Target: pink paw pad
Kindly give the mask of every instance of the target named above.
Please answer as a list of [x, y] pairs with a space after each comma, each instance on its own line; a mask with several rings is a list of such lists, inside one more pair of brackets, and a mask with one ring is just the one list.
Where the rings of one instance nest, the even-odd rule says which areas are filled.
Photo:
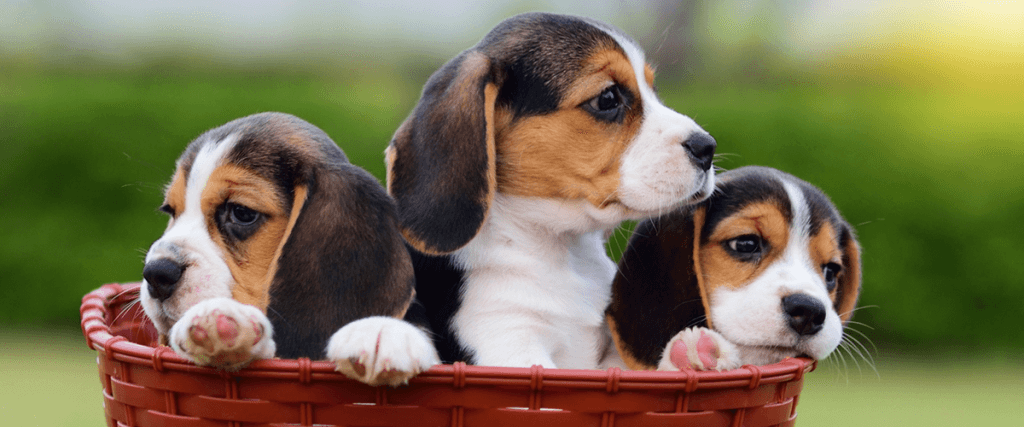
[[189, 328], [189, 337], [192, 342], [208, 351], [212, 350], [214, 345], [214, 341], [210, 335], [210, 331], [208, 331], [201, 318], [195, 318], [193, 323]]
[[255, 337], [252, 344], [255, 347], [263, 337], [264, 331], [263, 327], [255, 316], [250, 316], [250, 321], [252, 326], [252, 330], [255, 331]]
[[217, 334], [224, 344], [228, 346], [233, 346], [239, 335], [238, 325], [235, 320], [222, 314], [218, 314], [216, 320]]
[[714, 339], [713, 339], [702, 331], [696, 345], [697, 355], [704, 367], [704, 369], [715, 369], [717, 366], [717, 362], [721, 355], [720, 350]]
[[[691, 370], [695, 369], [704, 370], [712, 370], [718, 368], [718, 361], [721, 356], [721, 350], [713, 337], [700, 330], [700, 335], [696, 342], [691, 344], [692, 348], [688, 345], [689, 338], [678, 339], [672, 342], [669, 354], [671, 363], [678, 369]], [[695, 360], [691, 360], [691, 356], [695, 356]], [[696, 352], [691, 355], [691, 351]]]
[[685, 343], [681, 340], [677, 340], [672, 342], [672, 347], [670, 353], [670, 360], [674, 366], [680, 369], [692, 369], [688, 357], [688, 351]]

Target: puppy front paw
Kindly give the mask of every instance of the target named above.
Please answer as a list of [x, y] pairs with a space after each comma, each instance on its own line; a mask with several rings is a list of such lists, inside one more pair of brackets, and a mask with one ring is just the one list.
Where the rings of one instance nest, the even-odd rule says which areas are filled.
[[244, 367], [254, 360], [273, 358], [277, 347], [272, 338], [272, 327], [269, 321], [261, 311], [253, 306], [245, 305], [229, 298], [214, 298], [199, 303], [189, 309], [171, 328], [169, 336], [170, 345], [178, 354], [201, 366], [208, 366], [229, 371], [235, 371]]
[[739, 368], [741, 364], [738, 351], [735, 345], [728, 341], [718, 333], [702, 326], [685, 329], [674, 336], [664, 350], [657, 370], [667, 371], [690, 370], [705, 371], [712, 370], [723, 371]]
[[384, 385], [396, 386], [405, 383], [414, 376], [440, 362], [432, 341], [422, 330], [402, 320], [386, 317], [369, 317], [352, 322], [346, 325], [333, 335], [329, 341], [326, 354], [328, 359], [336, 364], [336, 369], [351, 378], [373, 386]]

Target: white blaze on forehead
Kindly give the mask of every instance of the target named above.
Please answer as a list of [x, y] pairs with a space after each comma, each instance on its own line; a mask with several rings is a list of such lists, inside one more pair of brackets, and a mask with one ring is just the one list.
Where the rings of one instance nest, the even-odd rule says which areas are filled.
[[[214, 171], [222, 164], [226, 155], [234, 146], [237, 139], [236, 135], [232, 134], [219, 142], [213, 141], [208, 141], [202, 146], [194, 159], [192, 167], [186, 179], [184, 206], [180, 215], [174, 219], [173, 224], [157, 242], [170, 241], [182, 246], [196, 248], [214, 245], [209, 232], [206, 228], [205, 214], [202, 210], [202, 196]], [[210, 250], [205, 252], [215, 252]]]
[[793, 261], [802, 262], [814, 271], [813, 264], [809, 251], [810, 235], [810, 211], [803, 193], [799, 187], [785, 179], [779, 178], [790, 201], [792, 218], [790, 226], [790, 233], [788, 246], [786, 249], [786, 258], [793, 257]]
[[226, 155], [234, 146], [237, 140], [237, 134], [232, 134], [217, 143], [210, 141], [204, 145], [196, 156], [187, 179], [184, 212], [189, 212], [195, 209], [201, 209], [201, 197], [210, 177], [216, 168], [222, 164]]
[[801, 189], [791, 182], [783, 179], [781, 182], [790, 200], [792, 213], [793, 217], [792, 222], [792, 228], [794, 233], [798, 233], [803, 236], [808, 237], [810, 229], [810, 211], [803, 193]]

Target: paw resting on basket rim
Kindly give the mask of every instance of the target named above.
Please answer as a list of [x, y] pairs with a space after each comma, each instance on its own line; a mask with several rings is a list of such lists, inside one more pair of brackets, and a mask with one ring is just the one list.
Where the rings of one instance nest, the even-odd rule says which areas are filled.
[[330, 338], [327, 348], [327, 358], [335, 363], [338, 371], [351, 378], [373, 386], [384, 385], [396, 386], [407, 383], [410, 378], [426, 370], [440, 362], [431, 340], [423, 331], [404, 321], [387, 317], [369, 317], [352, 322], [343, 327]]
[[213, 298], [199, 303], [187, 310], [181, 319], [173, 325], [169, 333], [169, 344], [179, 354], [198, 365], [233, 371], [243, 368], [254, 360], [273, 358], [277, 347], [272, 338], [272, 327], [268, 319], [259, 309], [228, 298]]
[[663, 353], [657, 370], [666, 371], [690, 370], [703, 371], [725, 371], [741, 367], [739, 352], [735, 345], [728, 341], [718, 333], [710, 329], [702, 327], [694, 327], [682, 330], [670, 340]]

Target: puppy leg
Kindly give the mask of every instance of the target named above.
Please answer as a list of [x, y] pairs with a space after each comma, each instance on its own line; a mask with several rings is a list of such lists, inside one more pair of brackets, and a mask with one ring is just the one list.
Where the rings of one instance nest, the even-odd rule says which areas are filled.
[[209, 366], [230, 371], [241, 369], [253, 360], [273, 358], [276, 350], [272, 337], [272, 326], [264, 314], [257, 308], [243, 304], [229, 298], [213, 298], [199, 303], [187, 310], [181, 319], [172, 326], [169, 336], [170, 345], [178, 354], [201, 366]]
[[431, 340], [424, 331], [404, 321], [388, 317], [369, 317], [349, 323], [336, 332], [329, 340], [326, 352], [327, 359], [336, 363], [338, 371], [353, 379], [375, 386], [387, 384], [393, 386], [407, 383], [408, 379], [441, 362]]
[[674, 336], [664, 350], [657, 370], [668, 371], [686, 370], [686, 369], [702, 371], [713, 370], [723, 371], [739, 368], [741, 363], [737, 347], [713, 330], [701, 327], [686, 328]]

